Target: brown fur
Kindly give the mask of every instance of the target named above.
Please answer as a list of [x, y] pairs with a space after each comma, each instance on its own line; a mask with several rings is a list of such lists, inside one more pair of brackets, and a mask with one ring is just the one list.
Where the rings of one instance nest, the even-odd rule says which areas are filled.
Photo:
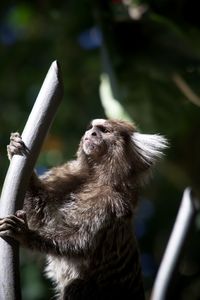
[[140, 179], [153, 163], [142, 156], [134, 143], [133, 137], [135, 130], [134, 125], [121, 121], [95, 120], [81, 140], [77, 154], [77, 159], [66, 164], [52, 169], [39, 179], [36, 175], [32, 176], [25, 200], [24, 209], [26, 213], [28, 225], [28, 236], [20, 240], [24, 246], [37, 250], [48, 255], [46, 271], [48, 277], [52, 279], [55, 284], [60, 299], [135, 299], [140, 300], [144, 299], [144, 295], [139, 257], [137, 246], [133, 233], [132, 222], [133, 213], [137, 203], [137, 197]]

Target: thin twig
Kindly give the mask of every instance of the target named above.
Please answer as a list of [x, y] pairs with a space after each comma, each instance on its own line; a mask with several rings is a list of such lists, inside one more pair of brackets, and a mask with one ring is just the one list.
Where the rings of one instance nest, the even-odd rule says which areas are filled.
[[165, 300], [171, 283], [172, 283], [174, 271], [175, 271], [187, 236], [190, 228], [192, 225], [195, 215], [197, 211], [198, 207], [196, 199], [192, 196], [192, 192], [190, 188], [186, 188], [184, 192], [181, 204], [175, 223], [173, 230], [171, 235], [162, 261], [155, 281], [151, 297], [151, 300]]
[[190, 87], [186, 82], [179, 74], [175, 73], [174, 73], [172, 77], [172, 78], [176, 85], [188, 100], [194, 104], [200, 107], [200, 98]]

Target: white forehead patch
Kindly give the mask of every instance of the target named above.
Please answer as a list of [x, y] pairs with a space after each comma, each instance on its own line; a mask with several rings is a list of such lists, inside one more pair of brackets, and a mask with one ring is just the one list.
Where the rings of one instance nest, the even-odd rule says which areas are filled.
[[92, 122], [92, 126], [100, 125], [104, 125], [106, 122], [106, 120], [104, 119], [94, 119]]

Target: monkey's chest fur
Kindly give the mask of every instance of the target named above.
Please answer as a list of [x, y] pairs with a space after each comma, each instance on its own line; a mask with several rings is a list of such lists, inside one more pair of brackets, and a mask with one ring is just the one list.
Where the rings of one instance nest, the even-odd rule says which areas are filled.
[[79, 278], [81, 274], [81, 264], [83, 264], [83, 262], [77, 261], [75, 259], [63, 258], [57, 258], [54, 256], [50, 256], [50, 254], [47, 258], [47, 264], [45, 269], [46, 275], [48, 278], [52, 280], [55, 285], [56, 288], [58, 293], [59, 293], [64, 290], [64, 288], [77, 278]]
[[[35, 209], [36, 215], [32, 215], [32, 223], [35, 223], [34, 219], [37, 219], [37, 214], [43, 215], [43, 223], [41, 227], [46, 232], [48, 232], [48, 236], [53, 235], [59, 236], [61, 248], [59, 255], [47, 255], [47, 264], [45, 269], [47, 277], [52, 280], [61, 299], [100, 299], [119, 299], [124, 296], [128, 299], [136, 296], [138, 300], [143, 299], [143, 291], [138, 250], [136, 242], [134, 238], [131, 219], [132, 213], [119, 202], [116, 194], [115, 205], [112, 204], [113, 199], [109, 199], [109, 194], [98, 195], [98, 201], [94, 201], [93, 197], [86, 198], [86, 192], [84, 196], [72, 194], [58, 204], [57, 200], [54, 200], [55, 205], [44, 204], [41, 212], [41, 203], [39, 204], [40, 209]], [[137, 293], [142, 292], [141, 296]]]
[[80, 299], [84, 300], [95, 299], [101, 300], [108, 299], [132, 299], [143, 300], [143, 285], [141, 275], [140, 263], [137, 248], [137, 246], [132, 244], [132, 241], [128, 240], [126, 245], [122, 243], [121, 245], [118, 244], [118, 249], [114, 246], [113, 252], [111, 252], [112, 244], [115, 240], [110, 241], [105, 235], [105, 239], [99, 244], [97, 249], [86, 258], [81, 256], [77, 258], [73, 258], [49, 256], [47, 258], [47, 265], [45, 269], [47, 277], [52, 280], [55, 285], [59, 298], [60, 299], [74, 299], [72, 300]]

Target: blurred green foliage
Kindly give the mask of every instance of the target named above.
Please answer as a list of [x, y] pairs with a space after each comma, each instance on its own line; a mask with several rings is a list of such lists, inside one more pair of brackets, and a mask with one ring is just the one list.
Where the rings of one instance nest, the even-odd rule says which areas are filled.
[[[115, 83], [118, 87], [120, 103], [143, 132], [159, 132], [169, 137], [170, 147], [166, 154], [166, 158], [154, 174], [154, 179], [143, 191], [141, 203], [135, 225], [141, 249], [146, 293], [149, 294], [179, 206], [183, 190], [187, 185], [191, 185], [199, 193], [200, 139], [199, 134], [200, 122], [200, 25], [198, 1], [190, 0], [165, 0], [161, 1], [147, 0], [71, 1], [39, 1], [2, 1], [0, 11], [0, 48], [1, 58], [0, 99], [1, 103], [0, 118], [0, 163], [1, 171], [0, 178], [2, 185], [8, 165], [6, 149], [11, 131], [22, 131], [46, 73], [52, 61], [56, 59], [61, 63], [65, 90], [64, 100], [58, 112], [49, 136], [46, 141], [37, 165], [39, 171], [73, 158], [80, 138], [86, 125], [91, 119], [105, 116], [99, 97], [100, 74], [105, 70], [101, 48], [105, 47], [109, 55], [109, 63], [112, 69], [111, 77], [115, 77]], [[192, 300], [199, 300], [200, 279], [199, 234], [200, 224], [198, 216], [182, 262], [178, 282], [177, 299]], [[35, 265], [31, 255], [25, 251], [22, 261], [22, 278], [24, 299], [34, 300], [49, 299], [51, 292], [50, 284], [46, 284], [41, 276], [40, 268]], [[99, 29], [102, 36], [98, 36]]]

